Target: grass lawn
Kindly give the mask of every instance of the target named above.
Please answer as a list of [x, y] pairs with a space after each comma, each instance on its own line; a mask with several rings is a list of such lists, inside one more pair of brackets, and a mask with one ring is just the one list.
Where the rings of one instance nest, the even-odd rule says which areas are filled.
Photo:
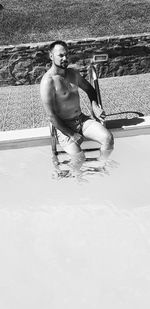
[[79, 39], [92, 37], [139, 33], [146, 32], [150, 32], [150, 0], [77, 0], [31, 0], [0, 0], [0, 2], [4, 8], [0, 28], [0, 44], [3, 45], [16, 44], [23, 43], [49, 41], [57, 39], [62, 39], [66, 40], [73, 39]]
[[[150, 73], [146, 74], [109, 78], [104, 78], [99, 81], [103, 106], [107, 116], [105, 120], [115, 120], [115, 124], [119, 125], [130, 125], [136, 124], [138, 120], [134, 117], [138, 116], [137, 112], [142, 113], [146, 116], [150, 114], [150, 103], [149, 105], [150, 91], [149, 83], [150, 77]], [[34, 85], [30, 85], [13, 87], [0, 87], [0, 131], [6, 131], [20, 129], [34, 128], [46, 126], [49, 124], [49, 120], [44, 111], [41, 101], [39, 87], [39, 83]], [[81, 90], [79, 90], [82, 111], [86, 114], [89, 114], [90, 102], [86, 94]], [[88, 104], [88, 110], [86, 107]]]

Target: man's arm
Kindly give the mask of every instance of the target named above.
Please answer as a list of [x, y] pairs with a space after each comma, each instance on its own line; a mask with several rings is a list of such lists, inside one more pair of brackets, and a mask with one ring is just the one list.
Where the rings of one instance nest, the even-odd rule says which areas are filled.
[[72, 74], [70, 75], [74, 75], [74, 78], [75, 84], [85, 92], [86, 92], [91, 102], [93, 101], [97, 102], [97, 95], [95, 90], [93, 86], [83, 77], [81, 75], [79, 71], [71, 68]]
[[74, 132], [69, 128], [65, 126], [63, 122], [57, 115], [54, 108], [55, 104], [55, 98], [56, 94], [55, 89], [55, 85], [54, 81], [52, 77], [46, 77], [44, 76], [41, 81], [40, 88], [41, 99], [45, 110], [49, 117], [52, 124], [66, 135], [70, 137], [74, 136]]
[[76, 71], [76, 78], [78, 82], [78, 87], [79, 87], [84, 91], [86, 92], [91, 102], [93, 112], [93, 116], [94, 116], [99, 119], [103, 121], [103, 120], [105, 117], [106, 116], [104, 111], [102, 107], [100, 106], [98, 106], [98, 102], [96, 90], [94, 88], [84, 77], [82, 77], [79, 71]]
[[86, 92], [89, 98], [92, 105], [93, 113], [94, 111], [94, 116], [96, 116], [96, 118], [103, 120], [105, 117], [105, 113], [102, 107], [98, 106], [97, 94], [96, 91], [92, 85], [83, 77], [81, 75], [79, 71], [75, 70], [76, 80], [77, 85], [84, 91]]

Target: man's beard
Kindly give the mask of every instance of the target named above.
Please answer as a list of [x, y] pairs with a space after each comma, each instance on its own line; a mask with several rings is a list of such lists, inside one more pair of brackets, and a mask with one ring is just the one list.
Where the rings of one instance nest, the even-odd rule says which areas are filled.
[[66, 61], [64, 62], [59, 65], [55, 63], [55, 66], [61, 69], [66, 69], [68, 66], [68, 61]]

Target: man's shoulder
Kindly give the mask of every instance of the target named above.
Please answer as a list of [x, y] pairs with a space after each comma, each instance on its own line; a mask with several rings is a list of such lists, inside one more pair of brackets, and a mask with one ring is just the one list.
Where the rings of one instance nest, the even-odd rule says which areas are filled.
[[68, 74], [75, 75], [76, 75], [80, 72], [79, 71], [77, 68], [73, 67], [68, 67], [67, 70]]
[[67, 74], [69, 79], [71, 80], [76, 84], [78, 84], [78, 82], [80, 74], [78, 69], [73, 67], [74, 68], [70, 67], [67, 69], [68, 74]]
[[54, 76], [53, 76], [51, 71], [49, 69], [43, 76], [41, 80], [41, 85], [49, 85], [49, 86], [54, 84]]

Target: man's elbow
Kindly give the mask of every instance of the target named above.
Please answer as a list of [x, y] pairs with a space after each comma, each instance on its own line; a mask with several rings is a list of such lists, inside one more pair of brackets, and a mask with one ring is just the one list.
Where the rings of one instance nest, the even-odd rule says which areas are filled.
[[53, 116], [53, 112], [51, 107], [48, 101], [49, 100], [44, 100], [46, 99], [41, 97], [42, 101], [42, 104], [45, 111], [47, 115], [51, 118]]
[[48, 118], [52, 125], [56, 126], [57, 124], [57, 120], [55, 115], [47, 108], [45, 108], [46, 114], [48, 117]]
[[95, 90], [92, 86], [88, 88], [87, 92], [88, 98], [89, 96], [90, 101], [94, 101], [92, 100], [96, 101], [97, 99], [97, 95]]
[[55, 116], [53, 112], [52, 113], [51, 109], [48, 109], [50, 108], [46, 105], [44, 105], [44, 107], [46, 114], [48, 117], [51, 123], [54, 123], [55, 121]]
[[49, 110], [47, 114], [49, 119], [49, 120], [53, 126], [57, 127], [58, 121], [57, 116], [55, 115], [56, 114], [50, 111]]
[[57, 122], [56, 117], [52, 114], [50, 113], [49, 115], [49, 119], [51, 123], [55, 126], [56, 126]]

